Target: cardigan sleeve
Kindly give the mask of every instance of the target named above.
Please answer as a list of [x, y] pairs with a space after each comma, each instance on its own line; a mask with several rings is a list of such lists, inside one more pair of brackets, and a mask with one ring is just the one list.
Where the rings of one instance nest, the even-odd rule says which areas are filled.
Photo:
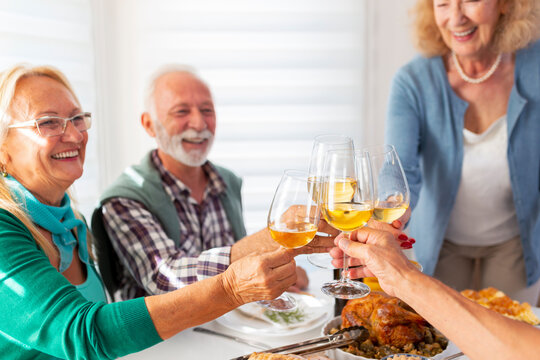
[[0, 299], [0, 344], [8, 350], [13, 346], [15, 351], [21, 352], [21, 347], [29, 352], [42, 352], [59, 358], [80, 359], [112, 359], [147, 348], [161, 341], [148, 312], [143, 298], [111, 304], [89, 302], [51, 265], [46, 255], [39, 249], [27, 228], [18, 219], [4, 210], [0, 210]]
[[419, 104], [416, 87], [422, 84], [417, 84], [406, 70], [406, 68], [402, 68], [396, 75], [392, 83], [388, 107], [385, 139], [386, 143], [394, 145], [402, 163], [409, 186], [411, 195], [410, 206], [412, 210], [416, 206], [422, 184], [422, 179], [420, 165], [421, 126], [423, 111]]

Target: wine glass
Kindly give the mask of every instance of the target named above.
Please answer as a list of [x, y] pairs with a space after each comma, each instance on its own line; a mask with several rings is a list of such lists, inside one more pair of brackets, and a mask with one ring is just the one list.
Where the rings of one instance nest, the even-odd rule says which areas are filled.
[[367, 153], [371, 161], [374, 189], [374, 209], [373, 216], [376, 220], [390, 224], [401, 217], [405, 213], [409, 206], [410, 198], [409, 186], [398, 155], [393, 145], [380, 145], [363, 148], [363, 150]]
[[[373, 219], [390, 224], [401, 217], [409, 207], [410, 195], [408, 183], [398, 155], [393, 145], [377, 145], [362, 149], [369, 157], [371, 161], [374, 189], [374, 204]], [[367, 277], [362, 280], [374, 290], [381, 290], [378, 281], [376, 277]], [[421, 269], [421, 265], [415, 261], [415, 265]]]
[[[369, 157], [363, 152], [355, 152], [351, 150], [332, 150], [326, 155], [324, 175], [322, 179], [321, 192], [319, 203], [324, 218], [333, 227], [344, 232], [347, 236], [355, 229], [365, 226], [373, 213], [373, 197], [371, 171]], [[325, 294], [343, 299], [351, 299], [365, 296], [370, 293], [370, 288], [364, 283], [353, 281], [348, 277], [348, 256], [344, 253], [343, 262], [343, 267], [340, 280], [336, 280], [323, 284], [322, 290]]]
[[[309, 183], [313, 190], [314, 197], [318, 202], [320, 181], [323, 175], [325, 158], [329, 150], [348, 150], [353, 151], [354, 147], [353, 140], [349, 137], [342, 135], [332, 134], [328, 134], [315, 137], [309, 165]], [[332, 259], [328, 253], [315, 253], [307, 256], [309, 262], [321, 268], [334, 269], [331, 263]], [[328, 234], [322, 233], [318, 233], [319, 236], [329, 236]]]
[[[290, 249], [299, 248], [311, 242], [317, 231], [319, 220], [319, 211], [316, 199], [314, 199], [312, 192], [313, 189], [308, 186], [308, 173], [304, 171], [294, 170], [286, 170], [283, 175], [277, 188], [268, 215], [267, 226], [271, 235], [272, 239], [283, 247]], [[275, 299], [258, 301], [258, 303], [274, 311], [288, 311], [293, 310], [296, 306], [296, 300], [285, 293]]]

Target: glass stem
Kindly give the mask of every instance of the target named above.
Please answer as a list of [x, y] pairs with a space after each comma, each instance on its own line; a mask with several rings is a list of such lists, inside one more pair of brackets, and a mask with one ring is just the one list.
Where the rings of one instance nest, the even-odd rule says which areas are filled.
[[[340, 281], [345, 283], [350, 281], [348, 274], [349, 264], [349, 257], [348, 255], [344, 253], [343, 258], [343, 267], [340, 278]], [[350, 232], [344, 232], [345, 235], [348, 239], [350, 236]]]

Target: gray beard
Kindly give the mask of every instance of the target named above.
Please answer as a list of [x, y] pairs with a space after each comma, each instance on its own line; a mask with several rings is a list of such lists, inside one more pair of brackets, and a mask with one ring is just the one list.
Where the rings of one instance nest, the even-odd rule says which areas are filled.
[[[202, 165], [206, 162], [208, 154], [213, 144], [214, 136], [209, 130], [204, 130], [201, 132], [196, 132], [195, 130], [189, 129], [182, 133], [171, 136], [169, 136], [166, 130], [158, 119], [154, 123], [154, 127], [156, 134], [156, 140], [158, 148], [176, 160], [188, 166], [197, 167]], [[186, 152], [182, 144], [182, 140], [186, 137], [194, 137], [195, 134], [200, 135], [196, 137], [207, 138], [208, 144], [204, 151], [198, 150], [194, 150]]]

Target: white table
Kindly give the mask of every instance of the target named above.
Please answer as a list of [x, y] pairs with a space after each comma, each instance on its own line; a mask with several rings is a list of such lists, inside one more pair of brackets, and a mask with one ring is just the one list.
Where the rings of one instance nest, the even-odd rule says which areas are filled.
[[[123, 357], [124, 360], [158, 359], [162, 360], [171, 359], [194, 360], [229, 359], [261, 350], [250, 346], [217, 336], [204, 334], [195, 332], [191, 329], [187, 329], [173, 337], [155, 346], [140, 352]], [[271, 348], [297, 342], [320, 336], [321, 329], [317, 328], [294, 336], [264, 336], [259, 336], [237, 332], [223, 326], [216, 321], [212, 321], [200, 326], [240, 337], [256, 340], [268, 344]], [[316, 268], [308, 262], [304, 255], [296, 258], [298, 264], [307, 270], [310, 281], [309, 292], [318, 296], [325, 296], [320, 290], [321, 284], [332, 278], [332, 271]], [[329, 305], [328, 312], [333, 314], [333, 306]]]
[[[163, 360], [171, 359], [192, 360], [211, 360], [215, 359], [224, 360], [230, 359], [256, 351], [262, 350], [221, 337], [194, 332], [192, 329], [188, 329], [153, 347], [140, 352], [123, 357], [124, 360], [158, 359]], [[267, 344], [271, 347], [281, 346], [321, 336], [321, 328], [316, 328], [297, 335], [289, 336], [285, 334], [281, 336], [260, 336], [238, 332], [223, 326], [215, 320], [202, 325], [203, 327], [243, 338], [247, 338]], [[332, 278], [332, 271], [317, 268], [309, 263], [304, 255], [296, 258], [298, 264], [307, 270], [310, 281], [309, 292], [319, 297], [325, 296], [320, 290], [320, 285]], [[461, 351], [451, 342], [444, 356], [450, 355]], [[456, 360], [470, 360], [465, 355]], [[333, 314], [333, 306], [329, 305], [328, 312]], [[440, 355], [433, 360], [442, 359]]]

